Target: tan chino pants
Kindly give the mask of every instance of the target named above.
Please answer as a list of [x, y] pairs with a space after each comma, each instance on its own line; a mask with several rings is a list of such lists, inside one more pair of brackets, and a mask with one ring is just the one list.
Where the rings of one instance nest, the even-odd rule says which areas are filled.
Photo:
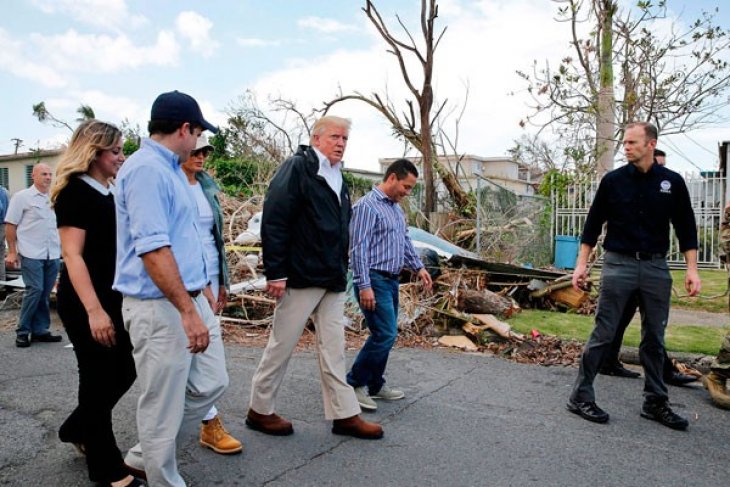
[[275, 410], [275, 400], [293, 351], [301, 336], [309, 316], [313, 315], [316, 331], [316, 346], [326, 420], [342, 419], [360, 414], [361, 410], [352, 388], [346, 381], [345, 341], [343, 324], [345, 293], [329, 291], [323, 288], [313, 288], [297, 289], [288, 288], [276, 306], [270, 338], [260, 363], [253, 377], [250, 404], [251, 409], [261, 414], [272, 414]]

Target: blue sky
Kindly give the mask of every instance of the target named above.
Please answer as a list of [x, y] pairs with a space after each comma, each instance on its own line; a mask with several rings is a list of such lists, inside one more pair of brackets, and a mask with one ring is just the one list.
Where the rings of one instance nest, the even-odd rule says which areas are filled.
[[[99, 119], [116, 122], [126, 118], [145, 126], [151, 103], [158, 93], [176, 88], [198, 98], [207, 117], [222, 125], [227, 107], [249, 88], [263, 101], [269, 96], [281, 96], [294, 101], [305, 111], [331, 97], [338, 89], [369, 92], [387, 87], [396, 101], [405, 97], [394, 61], [360, 9], [363, 0], [211, 0], [206, 2], [155, 0], [7, 0], [0, 25], [0, 86], [3, 94], [0, 106], [0, 154], [13, 152], [12, 138], [24, 139], [21, 150], [63, 144], [70, 132], [42, 124], [32, 117], [32, 105], [43, 100], [54, 116], [71, 121], [80, 102], [93, 106]], [[569, 52], [566, 27], [553, 21], [556, 4], [547, 0], [441, 0], [441, 24], [449, 27], [437, 56], [436, 94], [456, 111], [465, 97], [464, 85], [469, 84], [469, 99], [459, 132], [458, 151], [487, 157], [504, 155], [522, 133], [517, 123], [528, 111], [522, 98], [507, 95], [524, 87], [514, 71], [529, 68], [533, 59], [556, 61]], [[353, 118], [353, 130], [346, 158], [348, 165], [375, 170], [378, 158], [401, 155], [404, 148], [390, 137], [389, 127], [371, 109], [353, 102], [339, 106], [335, 113]], [[697, 170], [686, 159], [703, 169], [715, 168], [717, 142], [730, 139], [730, 121], [721, 125], [667, 141], [671, 168], [683, 171]], [[725, 28], [730, 27], [730, 7], [725, 0], [669, 0], [679, 22], [688, 22], [702, 9], [723, 8], [718, 19]], [[419, 13], [419, 0], [382, 0], [375, 3], [395, 30], [394, 12], [411, 21]]]

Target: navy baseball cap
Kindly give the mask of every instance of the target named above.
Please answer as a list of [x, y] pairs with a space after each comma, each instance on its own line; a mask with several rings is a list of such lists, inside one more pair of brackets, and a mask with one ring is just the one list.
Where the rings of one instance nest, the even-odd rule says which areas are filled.
[[204, 119], [200, 108], [195, 99], [188, 95], [175, 90], [174, 91], [161, 94], [155, 99], [151, 109], [151, 120], [167, 120], [175, 122], [185, 122], [194, 123], [213, 133], [217, 133], [219, 129]]

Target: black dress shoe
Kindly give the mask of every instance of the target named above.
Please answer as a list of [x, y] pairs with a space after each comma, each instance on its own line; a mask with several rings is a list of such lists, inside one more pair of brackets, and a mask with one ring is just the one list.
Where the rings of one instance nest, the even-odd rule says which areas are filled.
[[677, 430], [685, 430], [688, 426], [688, 420], [680, 416], [673, 412], [666, 401], [658, 401], [654, 402], [650, 401], [646, 401], [642, 408], [641, 415], [642, 417], [656, 421], [670, 428]]
[[640, 377], [640, 373], [630, 370], [626, 368], [620, 363], [611, 366], [603, 367], [599, 370], [600, 374], [604, 375], [620, 377], [627, 378], [636, 378]]
[[17, 347], [21, 348], [25, 348], [30, 347], [31, 344], [28, 336], [26, 335], [18, 335], [15, 342], [16, 346]]
[[39, 335], [33, 335], [31, 339], [34, 342], [58, 342], [62, 341], [62, 335], [55, 335], [49, 332], [45, 334]]
[[664, 378], [665, 382], [670, 385], [677, 386], [683, 386], [698, 380], [695, 376], [684, 374], [679, 372], [675, 372], [672, 374]]
[[571, 399], [566, 406], [569, 411], [580, 416], [586, 420], [598, 423], [606, 423], [609, 419], [609, 414], [604, 411], [593, 402], [579, 402]]

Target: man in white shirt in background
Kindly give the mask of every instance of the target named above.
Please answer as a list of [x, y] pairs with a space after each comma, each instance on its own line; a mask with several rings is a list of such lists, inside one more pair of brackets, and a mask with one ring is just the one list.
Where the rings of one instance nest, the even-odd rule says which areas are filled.
[[26, 189], [19, 191], [11, 198], [5, 219], [8, 251], [5, 261], [6, 266], [16, 269], [20, 266], [25, 288], [16, 335], [16, 346], [21, 348], [30, 347], [31, 341], [42, 342], [60, 342], [63, 337], [50, 333], [50, 320], [49, 297], [58, 276], [60, 253], [60, 244], [55, 214], [51, 207], [48, 194], [52, 180], [52, 170], [48, 165], [40, 163], [33, 167], [32, 175], [33, 185]]

